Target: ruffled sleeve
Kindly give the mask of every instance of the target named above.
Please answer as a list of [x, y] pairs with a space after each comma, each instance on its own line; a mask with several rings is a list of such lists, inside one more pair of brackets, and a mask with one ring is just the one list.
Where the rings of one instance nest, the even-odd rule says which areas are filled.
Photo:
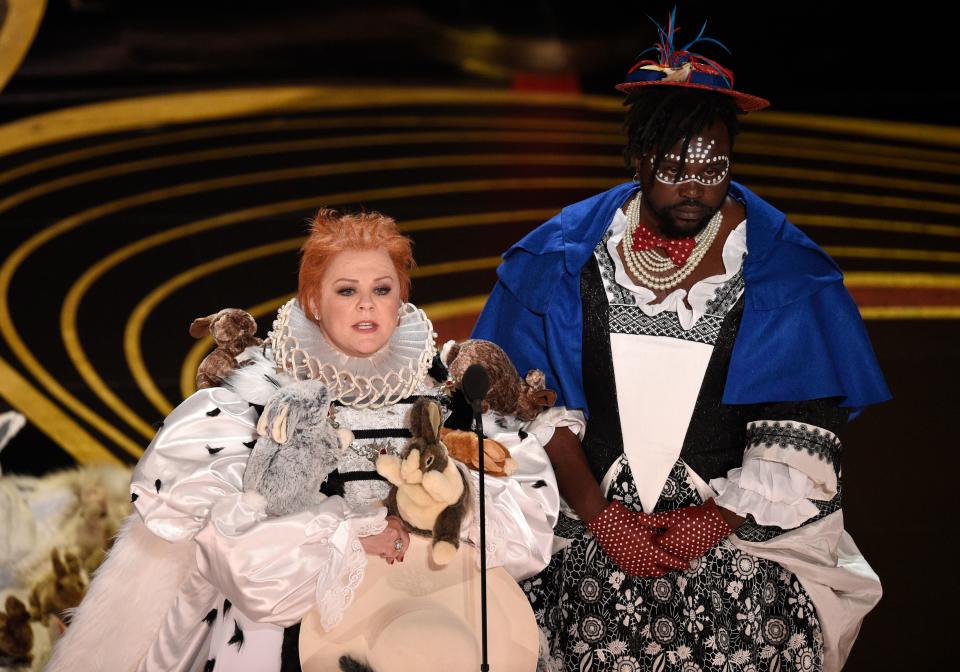
[[315, 604], [320, 605], [323, 627], [333, 627], [351, 601], [353, 592], [362, 579], [366, 558], [358, 539], [384, 529], [386, 510], [381, 507], [350, 509], [340, 497], [332, 497], [305, 511], [282, 517], [267, 517], [260, 496], [242, 491], [242, 476], [256, 439], [257, 411], [234, 392], [221, 388], [202, 389], [180, 404], [167, 418], [136, 467], [131, 485], [133, 504], [151, 533], [172, 543], [194, 541], [198, 544], [197, 563], [202, 575], [251, 619], [287, 626], [300, 619]]
[[834, 431], [800, 420], [759, 420], [747, 424], [747, 445], [742, 466], [731, 470], [725, 478], [713, 479], [710, 484], [717, 493], [716, 503], [743, 516], [751, 515], [757, 524], [791, 530], [819, 515], [820, 509], [814, 502], [829, 502], [839, 496], [840, 442]]
[[[516, 579], [520, 580], [538, 573], [549, 563], [554, 543], [553, 528], [559, 515], [560, 499], [553, 469], [538, 437], [537, 429], [531, 425], [523, 426], [510, 419], [487, 414], [484, 418], [485, 435], [507, 447], [517, 464], [516, 471], [509, 477], [484, 476], [486, 519], [487, 567], [502, 566]], [[470, 469], [469, 480], [474, 500], [470, 516], [464, 521], [463, 536], [479, 547], [479, 473]], [[546, 424], [541, 423], [540, 432], [546, 431]]]
[[245, 614], [252, 619], [285, 627], [297, 622], [315, 605], [319, 605], [322, 627], [329, 629], [336, 625], [353, 599], [353, 593], [362, 580], [367, 559], [358, 538], [383, 531], [386, 511], [382, 506], [350, 511], [341, 497], [332, 497], [306, 511], [279, 517], [265, 517], [255, 496], [247, 494], [225, 497], [213, 507], [211, 521], [196, 535], [200, 573]]

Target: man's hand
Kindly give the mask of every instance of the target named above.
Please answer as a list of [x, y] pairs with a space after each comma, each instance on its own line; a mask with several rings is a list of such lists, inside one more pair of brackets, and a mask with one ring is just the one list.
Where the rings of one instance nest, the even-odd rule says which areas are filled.
[[588, 527], [605, 552], [619, 567], [632, 576], [639, 577], [654, 577], [661, 576], [672, 570], [686, 570], [690, 562], [653, 543], [659, 532], [657, 528], [650, 525], [645, 514], [628, 510], [620, 501], [613, 501], [601, 513], [588, 523]]
[[687, 507], [671, 511], [649, 514], [642, 514], [644, 524], [657, 528], [662, 528], [666, 530], [654, 539], [654, 543], [661, 549], [675, 556], [689, 561], [701, 557], [725, 538], [734, 532], [734, 528], [727, 520], [712, 498], [702, 505]]

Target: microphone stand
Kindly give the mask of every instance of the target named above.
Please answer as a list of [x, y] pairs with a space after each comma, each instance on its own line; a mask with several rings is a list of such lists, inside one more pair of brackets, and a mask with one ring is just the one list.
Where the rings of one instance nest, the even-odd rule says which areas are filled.
[[481, 581], [481, 638], [482, 660], [480, 667], [481, 672], [489, 672], [487, 637], [486, 557], [485, 492], [484, 483], [485, 479], [484, 462], [484, 435], [482, 421], [481, 400], [471, 401], [474, 413], [475, 432], [477, 437], [479, 450], [479, 514]]

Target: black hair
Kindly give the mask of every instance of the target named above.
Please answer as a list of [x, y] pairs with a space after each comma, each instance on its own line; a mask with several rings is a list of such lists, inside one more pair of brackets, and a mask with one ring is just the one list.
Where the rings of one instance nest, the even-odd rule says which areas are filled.
[[654, 171], [658, 168], [663, 155], [678, 141], [682, 141], [680, 172], [683, 171], [689, 143], [692, 136], [717, 121], [723, 122], [728, 132], [731, 148], [740, 128], [736, 104], [730, 96], [706, 90], [671, 86], [648, 86], [630, 93], [623, 103], [628, 109], [624, 123], [627, 141], [624, 151], [624, 159], [627, 167], [632, 167], [633, 160], [654, 150]]

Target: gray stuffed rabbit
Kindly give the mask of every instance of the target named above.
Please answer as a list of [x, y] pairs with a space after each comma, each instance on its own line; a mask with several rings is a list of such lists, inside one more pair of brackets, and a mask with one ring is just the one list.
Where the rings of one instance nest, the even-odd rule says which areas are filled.
[[308, 380], [295, 382], [280, 388], [265, 406], [256, 428], [261, 435], [252, 451], [243, 476], [243, 491], [259, 493], [266, 501], [265, 511], [269, 515], [279, 516], [301, 511], [322, 501], [324, 497], [320, 492], [320, 487], [331, 471], [335, 470], [344, 450], [354, 438], [348, 430], [335, 428], [328, 415], [329, 405], [327, 389], [321, 381]]

